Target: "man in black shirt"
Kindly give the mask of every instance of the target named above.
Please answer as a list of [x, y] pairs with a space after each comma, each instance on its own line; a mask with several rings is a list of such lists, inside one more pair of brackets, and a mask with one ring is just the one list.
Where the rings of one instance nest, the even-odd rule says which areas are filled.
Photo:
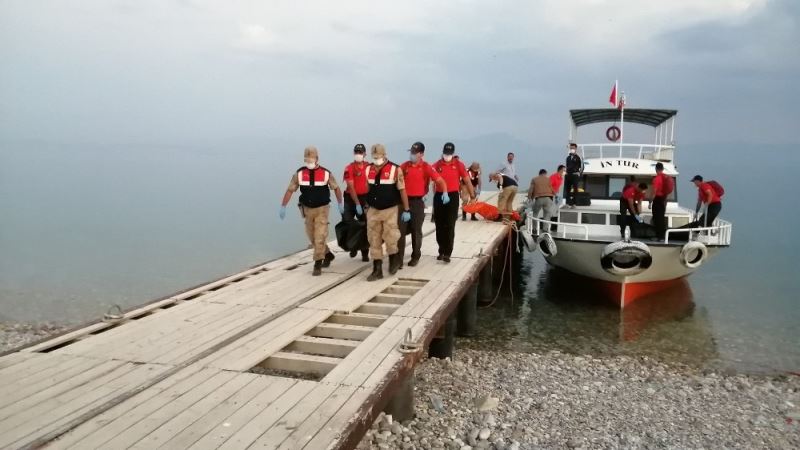
[[566, 174], [564, 180], [564, 193], [563, 195], [566, 200], [566, 204], [571, 208], [575, 208], [575, 196], [573, 191], [577, 191], [579, 182], [583, 167], [581, 158], [577, 153], [577, 144], [573, 143], [569, 143], [569, 153], [566, 159]]

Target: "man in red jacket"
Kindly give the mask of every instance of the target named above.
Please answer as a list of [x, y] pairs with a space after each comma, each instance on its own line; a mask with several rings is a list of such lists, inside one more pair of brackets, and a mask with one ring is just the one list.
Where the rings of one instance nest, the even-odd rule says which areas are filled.
[[695, 175], [691, 180], [698, 189], [698, 199], [696, 207], [696, 214], [700, 212], [701, 206], [706, 205], [706, 211], [699, 219], [696, 224], [701, 227], [711, 227], [721, 210], [721, 199], [716, 190], [709, 182], [704, 182], [703, 177], [699, 175]]
[[475, 196], [469, 176], [463, 163], [454, 157], [455, 145], [449, 142], [444, 145], [442, 158], [432, 165], [434, 169], [444, 180], [445, 186], [437, 185], [433, 203], [433, 209], [436, 226], [436, 239], [439, 246], [439, 255], [437, 259], [449, 263], [454, 244], [455, 225], [458, 217], [459, 203], [459, 193], [462, 180], [465, 184], [471, 201]]
[[652, 209], [653, 219], [653, 224], [656, 230], [657, 238], [662, 241], [665, 238], [667, 223], [665, 215], [668, 196], [674, 191], [674, 183], [673, 179], [664, 173], [664, 165], [660, 162], [655, 165], [656, 175], [653, 179], [652, 184], [653, 191], [648, 208]]
[[[343, 179], [346, 184], [346, 188], [344, 198], [344, 207], [343, 220], [347, 221], [358, 220], [366, 223], [366, 216], [364, 212], [364, 208], [366, 204], [366, 195], [368, 192], [368, 185], [366, 175], [366, 168], [369, 164], [365, 159], [366, 150], [365, 145], [360, 143], [355, 145], [353, 152], [355, 160], [345, 167]], [[369, 261], [368, 251], [369, 247], [368, 243], [361, 249], [362, 261]], [[356, 256], [360, 249], [351, 249], [350, 254], [351, 258]]]

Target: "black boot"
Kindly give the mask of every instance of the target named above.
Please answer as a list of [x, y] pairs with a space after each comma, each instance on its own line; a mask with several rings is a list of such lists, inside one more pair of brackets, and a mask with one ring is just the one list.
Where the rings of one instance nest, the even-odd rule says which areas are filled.
[[412, 256], [408, 263], [409, 268], [410, 267], [413, 267], [417, 265], [419, 262], [420, 257], [416, 257]]
[[335, 259], [335, 257], [333, 253], [329, 251], [326, 254], [323, 261], [322, 262], [322, 267], [329, 267], [331, 262]]
[[367, 281], [374, 281], [383, 278], [382, 265], [382, 260], [373, 260], [373, 272], [367, 277]]
[[462, 211], [462, 221], [466, 221], [467, 219], [467, 213]]
[[314, 265], [312, 273], [313, 276], [317, 276], [321, 275], [322, 271], [321, 270], [323, 264], [323, 260], [318, 260], [314, 262]]
[[352, 258], [354, 257], [358, 254], [358, 250], [352, 250], [349, 252], [349, 256]]
[[402, 260], [399, 254], [397, 252], [396, 254], [390, 255], [389, 258], [389, 269], [388, 269], [390, 274], [395, 274], [398, 270], [401, 264]]
[[362, 251], [361, 249], [362, 261], [363, 262], [368, 262], [369, 260], [368, 251], [367, 249], [363, 249]]
[[477, 219], [475, 214], [473, 214], [475, 213], [471, 214], [471, 219], [472, 221], [476, 221], [479, 219]]

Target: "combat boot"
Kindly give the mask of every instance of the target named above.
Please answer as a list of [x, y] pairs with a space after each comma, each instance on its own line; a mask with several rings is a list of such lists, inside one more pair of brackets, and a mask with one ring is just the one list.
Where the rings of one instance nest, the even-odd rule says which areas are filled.
[[368, 250], [361, 250], [362, 262], [367, 262], [369, 261]]
[[401, 266], [402, 260], [399, 253], [395, 253], [395, 254], [389, 256], [389, 268], [388, 270], [391, 275], [395, 274]]
[[335, 258], [334, 254], [332, 252], [328, 251], [322, 261], [322, 267], [326, 267], [326, 268], [330, 266], [331, 260], [332, 262]]
[[317, 276], [321, 275], [322, 271], [321, 270], [323, 262], [323, 260], [318, 260], [314, 262], [314, 265], [312, 273], [313, 276]]
[[373, 260], [373, 270], [371, 274], [367, 277], [367, 281], [373, 281], [384, 278], [383, 277], [382, 264], [382, 260]]

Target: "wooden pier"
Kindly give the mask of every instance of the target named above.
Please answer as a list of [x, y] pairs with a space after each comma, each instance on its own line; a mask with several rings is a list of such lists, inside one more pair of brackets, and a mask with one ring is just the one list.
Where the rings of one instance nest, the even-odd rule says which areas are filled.
[[[417, 267], [407, 267], [376, 282], [365, 282], [372, 265], [337, 250], [335, 262], [318, 277], [310, 276], [311, 250], [305, 250], [82, 327], [0, 357], [0, 448], [145, 449], [218, 449], [259, 448], [303, 449], [353, 448], [392, 396], [411, 395], [408, 379], [433, 339], [440, 343], [459, 303], [474, 309], [480, 277], [484, 293], [491, 291], [490, 261], [508, 237], [507, 225], [484, 221], [458, 221], [453, 259], [448, 265], [438, 260], [432, 222], [425, 221], [422, 259]], [[495, 193], [485, 193], [481, 200], [494, 202]]]

